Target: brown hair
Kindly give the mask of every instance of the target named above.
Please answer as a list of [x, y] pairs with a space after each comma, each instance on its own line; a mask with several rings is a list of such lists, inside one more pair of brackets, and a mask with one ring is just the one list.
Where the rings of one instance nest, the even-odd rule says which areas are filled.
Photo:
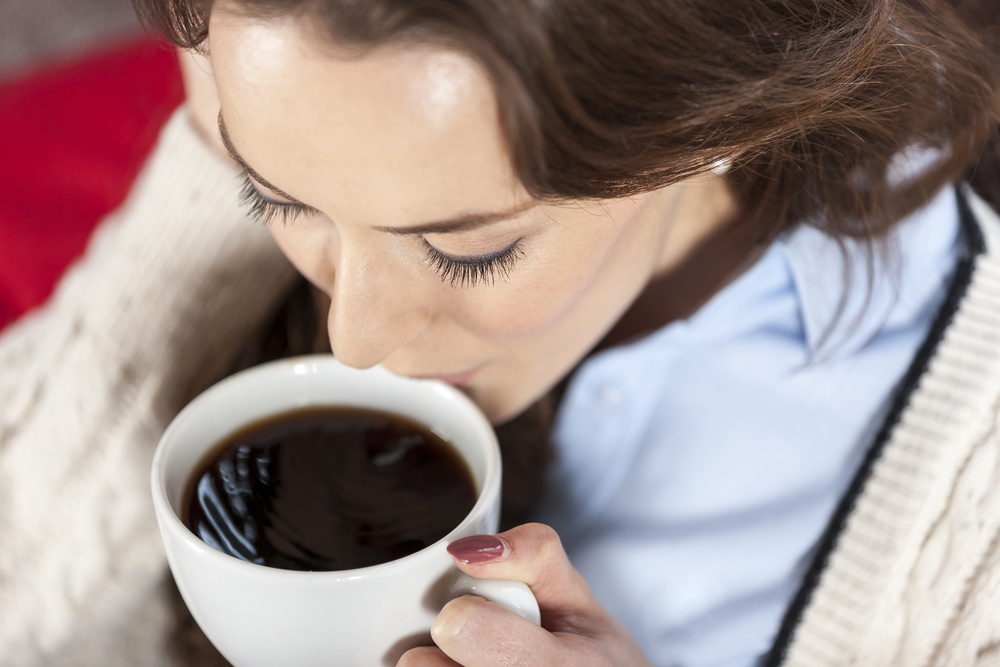
[[[875, 239], [947, 182], [957, 179], [975, 160], [1000, 119], [1000, 84], [995, 57], [944, 2], [933, 0], [772, 0], [729, 2], [698, 0], [239, 0], [240, 10], [252, 16], [307, 15], [339, 45], [363, 49], [393, 42], [439, 42], [470, 54], [484, 64], [496, 88], [502, 125], [516, 173], [530, 193], [541, 199], [612, 198], [652, 190], [703, 171], [722, 157], [734, 160], [729, 178], [746, 218], [765, 239], [800, 222], [819, 226], [835, 235]], [[195, 48], [205, 40], [212, 0], [133, 0], [143, 20], [182, 47]], [[936, 149], [942, 157], [913, 179], [900, 181], [893, 177], [893, 158], [907, 147]]]

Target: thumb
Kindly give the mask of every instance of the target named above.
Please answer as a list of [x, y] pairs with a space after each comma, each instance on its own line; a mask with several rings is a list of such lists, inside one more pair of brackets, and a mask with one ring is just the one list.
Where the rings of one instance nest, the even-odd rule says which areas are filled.
[[527, 584], [535, 596], [541, 609], [543, 626], [552, 631], [569, 631], [580, 634], [585, 634], [603, 621], [604, 611], [597, 602], [582, 576], [570, 563], [557, 534], [552, 528], [541, 524], [527, 524], [498, 535], [477, 535], [455, 541], [447, 547], [459, 569], [471, 576], [482, 578], [519, 580]]

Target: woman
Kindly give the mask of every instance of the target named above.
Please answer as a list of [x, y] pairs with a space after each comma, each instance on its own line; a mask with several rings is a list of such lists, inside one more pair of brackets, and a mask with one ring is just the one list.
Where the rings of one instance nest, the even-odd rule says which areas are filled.
[[[106, 318], [82, 329], [114, 343], [115, 369], [90, 369], [116, 395], [129, 386], [124, 421], [145, 432], [116, 432], [108, 459], [88, 466], [103, 471], [154, 433], [190, 392], [212, 379], [283, 294], [291, 274], [261, 238], [235, 226], [224, 162], [213, 163], [196, 137], [242, 170], [244, 200], [294, 266], [322, 293], [331, 350], [344, 362], [448, 381], [466, 390], [502, 430], [517, 427], [547, 395], [559, 400], [552, 433], [554, 453], [539, 500], [523, 513], [546, 522], [450, 545], [459, 566], [474, 575], [525, 580], [541, 602], [544, 627], [535, 628], [473, 597], [452, 602], [437, 619], [433, 646], [410, 651], [400, 665], [589, 664], [986, 664], [997, 658], [1000, 623], [987, 612], [991, 591], [1000, 584], [995, 416], [1000, 362], [987, 340], [996, 334], [996, 217], [972, 192], [951, 185], [975, 160], [999, 119], [1000, 84], [991, 57], [945, 6], [930, 2], [707, 2], [393, 3], [150, 0], [136, 3], [145, 19], [184, 48], [204, 47], [215, 80], [189, 70], [190, 104], [169, 126], [118, 230], [94, 250], [134, 280]], [[21, 635], [47, 638], [22, 654], [82, 655], [71, 639], [85, 623], [69, 611], [60, 622], [21, 622]], [[118, 343], [115, 316], [138, 297], [159, 299], [141, 345]], [[45, 555], [87, 591], [124, 576]], [[93, 258], [47, 314], [72, 311], [74, 298], [101, 285]], [[508, 461], [539, 478], [545, 452], [514, 434]], [[102, 592], [99, 618], [121, 618], [128, 596]], [[150, 582], [161, 559], [139, 566], [125, 557], [127, 581]], [[6, 346], [28, 348], [41, 325], [29, 323]], [[120, 531], [145, 546], [149, 539], [135, 518]], [[81, 537], [76, 553], [99, 553]], [[307, 323], [291, 329], [310, 343]]]

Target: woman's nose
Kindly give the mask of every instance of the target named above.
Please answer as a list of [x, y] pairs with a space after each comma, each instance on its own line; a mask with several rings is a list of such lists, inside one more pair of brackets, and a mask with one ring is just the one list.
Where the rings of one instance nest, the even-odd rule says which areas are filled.
[[328, 330], [333, 353], [343, 364], [358, 368], [368, 368], [384, 361], [395, 351], [420, 334], [431, 320], [430, 309], [421, 303], [419, 290], [414, 290], [414, 279], [406, 271], [394, 266], [391, 260], [380, 260], [363, 251], [353, 252], [342, 251], [334, 279], [328, 323]]

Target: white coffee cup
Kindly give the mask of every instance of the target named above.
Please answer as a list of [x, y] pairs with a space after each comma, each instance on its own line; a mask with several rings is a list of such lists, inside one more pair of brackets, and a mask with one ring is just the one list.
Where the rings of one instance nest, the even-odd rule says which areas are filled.
[[[523, 582], [480, 580], [460, 574], [445, 548], [450, 542], [470, 535], [495, 532], [498, 526], [501, 480], [500, 455], [494, 431], [477, 407], [464, 394], [444, 383], [398, 377], [381, 368], [351, 370], [325, 354], [271, 362], [231, 376], [201, 394], [178, 414], [161, 438], [153, 460], [152, 487], [155, 511], [172, 573], [193, 616], [213, 644], [235, 667], [326, 667], [394, 665], [400, 655], [413, 646], [429, 643], [429, 629], [440, 608], [451, 598], [469, 593], [490, 599], [538, 623], [539, 609], [529, 589]], [[179, 514], [186, 484], [208, 450], [242, 427], [266, 417], [307, 407], [327, 405], [352, 406], [377, 409], [408, 417], [425, 425], [454, 446], [471, 470], [479, 497], [469, 515], [440, 541], [404, 558], [365, 568], [331, 572], [306, 572], [278, 569], [245, 562], [209, 547], [182, 523]]]

